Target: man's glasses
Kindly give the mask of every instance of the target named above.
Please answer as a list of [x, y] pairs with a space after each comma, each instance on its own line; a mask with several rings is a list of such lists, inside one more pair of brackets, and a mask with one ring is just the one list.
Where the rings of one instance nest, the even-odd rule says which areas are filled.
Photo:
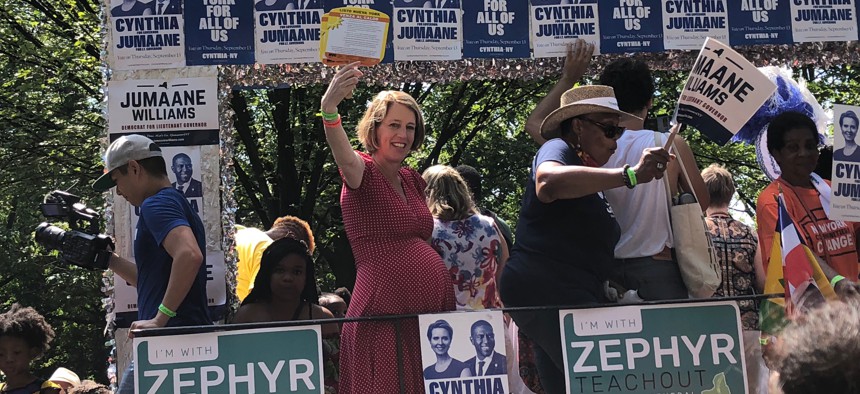
[[616, 126], [604, 124], [585, 117], [578, 117], [578, 119], [590, 122], [591, 123], [601, 129], [605, 136], [610, 139], [616, 139], [620, 137], [624, 132], [626, 128], [622, 126]]

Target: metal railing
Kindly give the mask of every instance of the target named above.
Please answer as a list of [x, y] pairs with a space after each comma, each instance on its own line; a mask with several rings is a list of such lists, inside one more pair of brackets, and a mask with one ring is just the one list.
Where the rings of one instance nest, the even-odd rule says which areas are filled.
[[[357, 317], [273, 322], [210, 325], [131, 330], [135, 338], [195, 334], [252, 329], [319, 325], [345, 323], [380, 322], [393, 322], [395, 327], [399, 390], [401, 394], [406, 392], [404, 384], [403, 336], [401, 322], [405, 320], [418, 318], [421, 314], [404, 314], [400, 315], [368, 316]], [[449, 311], [453, 313], [467, 313], [485, 311], [521, 312], [532, 311], [561, 310], [573, 310], [652, 305], [680, 305], [694, 303], [704, 303], [734, 301], [761, 301], [773, 298], [782, 298], [785, 294], [764, 294], [760, 295], [708, 298], [704, 299], [690, 299], [647, 301], [631, 304], [608, 303], [585, 305], [555, 305], [520, 307], [510, 307], [473, 311]]]

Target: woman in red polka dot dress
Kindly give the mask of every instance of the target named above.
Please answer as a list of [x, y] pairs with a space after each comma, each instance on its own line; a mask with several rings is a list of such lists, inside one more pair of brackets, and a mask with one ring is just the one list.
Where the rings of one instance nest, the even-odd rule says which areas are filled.
[[[433, 229], [433, 219], [426, 205], [424, 192], [425, 182], [415, 170], [402, 166], [403, 160], [423, 142], [425, 129], [420, 109], [414, 99], [406, 93], [395, 91], [383, 91], [376, 96], [358, 126], [358, 138], [369, 154], [354, 151], [337, 115], [337, 105], [353, 91], [362, 73], [357, 69], [358, 63], [353, 63], [341, 68], [335, 75], [321, 101], [326, 137], [344, 181], [341, 200], [345, 228], [356, 260], [357, 276], [352, 299], [347, 313], [348, 317], [442, 312], [455, 309], [455, 302], [451, 280], [444, 263], [428, 243]], [[341, 339], [339, 393], [378, 394], [401, 392], [398, 377], [397, 339], [394, 321], [344, 324]], [[403, 387], [406, 393], [423, 393], [420, 341], [417, 319], [402, 320], [400, 338], [403, 360]]]

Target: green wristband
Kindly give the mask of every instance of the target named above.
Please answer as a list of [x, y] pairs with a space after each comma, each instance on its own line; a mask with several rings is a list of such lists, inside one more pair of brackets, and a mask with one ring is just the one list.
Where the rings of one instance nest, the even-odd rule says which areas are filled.
[[625, 170], [630, 181], [631, 187], [630, 185], [631, 188], [636, 186], [638, 182], [637, 181], [636, 174], [632, 167], [627, 167]]
[[842, 280], [846, 279], [845, 277], [840, 275], [837, 275], [833, 277], [830, 283], [831, 283], [831, 286], [835, 287], [837, 283], [841, 281]]
[[171, 318], [176, 317], [177, 315], [178, 314], [167, 307], [163, 304], [160, 304], [158, 308], [159, 311], [165, 315]]
[[320, 113], [323, 119], [327, 121], [336, 121], [339, 115], [338, 112], [330, 113], [325, 112], [324, 110], [320, 109]]

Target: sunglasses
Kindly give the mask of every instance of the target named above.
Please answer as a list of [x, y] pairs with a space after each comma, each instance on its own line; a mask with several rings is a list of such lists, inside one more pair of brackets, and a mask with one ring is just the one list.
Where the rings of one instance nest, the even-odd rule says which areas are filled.
[[585, 117], [578, 117], [578, 119], [586, 121], [596, 126], [601, 129], [605, 136], [609, 139], [616, 139], [620, 137], [624, 132], [626, 128], [622, 126], [616, 126], [604, 124]]

